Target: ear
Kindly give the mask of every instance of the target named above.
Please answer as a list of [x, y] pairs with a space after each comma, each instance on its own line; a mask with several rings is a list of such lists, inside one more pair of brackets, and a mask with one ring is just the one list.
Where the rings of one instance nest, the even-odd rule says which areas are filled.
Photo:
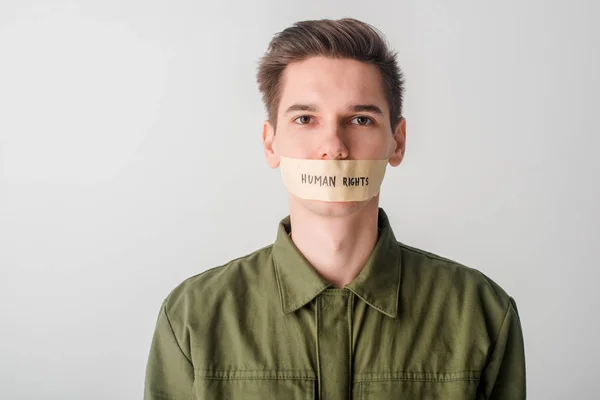
[[268, 165], [272, 168], [277, 168], [279, 165], [279, 158], [276, 154], [275, 141], [275, 130], [272, 124], [269, 120], [266, 120], [263, 125], [262, 140], [265, 157]]
[[398, 166], [402, 161], [404, 157], [406, 141], [406, 121], [404, 117], [402, 117], [398, 123], [394, 133], [393, 138], [395, 142], [395, 149], [391, 154], [389, 158], [389, 164], [394, 167]]

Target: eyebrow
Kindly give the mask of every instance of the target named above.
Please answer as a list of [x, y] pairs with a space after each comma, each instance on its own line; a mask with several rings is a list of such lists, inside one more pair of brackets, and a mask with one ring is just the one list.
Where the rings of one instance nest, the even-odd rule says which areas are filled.
[[[358, 104], [349, 106], [347, 110], [353, 112], [369, 112], [383, 116], [384, 114], [381, 108], [373, 104]], [[313, 104], [295, 104], [289, 107], [288, 107], [284, 114], [287, 114], [296, 111], [305, 111], [314, 112], [318, 111], [318, 107]]]

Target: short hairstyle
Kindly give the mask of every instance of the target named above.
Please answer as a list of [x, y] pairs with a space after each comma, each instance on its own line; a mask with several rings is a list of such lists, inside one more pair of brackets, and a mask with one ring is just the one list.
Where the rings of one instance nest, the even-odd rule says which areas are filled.
[[281, 79], [286, 66], [292, 62], [301, 61], [311, 57], [320, 56], [351, 59], [376, 65], [381, 73], [383, 87], [390, 111], [390, 125], [394, 131], [402, 116], [404, 88], [404, 75], [396, 60], [397, 53], [391, 50], [383, 33], [371, 25], [352, 18], [345, 18], [337, 20], [328, 19], [301, 21], [276, 34], [271, 41], [266, 52], [259, 62], [257, 74], [257, 81], [269, 119], [275, 127], [277, 122], [277, 112], [281, 96]]

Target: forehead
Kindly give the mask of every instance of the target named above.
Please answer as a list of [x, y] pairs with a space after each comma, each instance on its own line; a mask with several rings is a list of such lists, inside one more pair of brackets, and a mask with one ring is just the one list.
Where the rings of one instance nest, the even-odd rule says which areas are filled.
[[284, 110], [289, 106], [295, 103], [306, 103], [315, 104], [324, 109], [338, 108], [345, 108], [351, 104], [361, 104], [365, 103], [378, 105], [387, 114], [389, 109], [386, 100], [380, 71], [375, 65], [350, 59], [337, 59], [322, 57], [314, 57], [289, 64], [286, 68], [282, 77], [282, 92], [278, 111]]

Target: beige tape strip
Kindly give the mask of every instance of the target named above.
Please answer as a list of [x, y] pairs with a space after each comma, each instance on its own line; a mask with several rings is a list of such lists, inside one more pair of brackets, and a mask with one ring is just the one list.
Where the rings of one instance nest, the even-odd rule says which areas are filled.
[[315, 160], [280, 157], [280, 164], [283, 180], [289, 192], [302, 199], [328, 201], [363, 201], [371, 198], [378, 194], [384, 177], [388, 160]]

